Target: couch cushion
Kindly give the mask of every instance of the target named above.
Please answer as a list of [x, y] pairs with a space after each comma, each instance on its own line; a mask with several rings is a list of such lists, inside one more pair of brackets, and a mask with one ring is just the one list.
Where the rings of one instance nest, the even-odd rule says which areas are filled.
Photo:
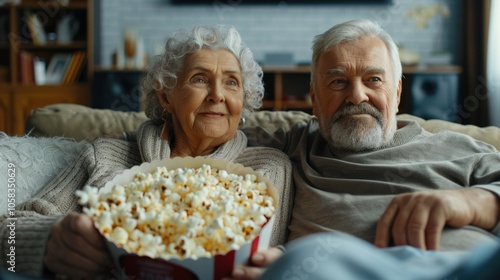
[[31, 136], [61, 136], [73, 138], [78, 141], [85, 140], [91, 141], [100, 136], [108, 134], [114, 134], [136, 130], [142, 122], [148, 119], [143, 112], [124, 112], [105, 109], [93, 109], [85, 106], [74, 104], [55, 104], [33, 110], [27, 121], [27, 132]]
[[[33, 136], [60, 136], [71, 137], [78, 141], [83, 140], [93, 140], [98, 137], [108, 134], [117, 134], [136, 130], [147, 118], [143, 112], [122, 112], [104, 109], [93, 109], [85, 106], [72, 104], [55, 104], [34, 110], [29, 117], [27, 122], [28, 132]], [[483, 128], [471, 125], [463, 125], [441, 120], [427, 120], [407, 114], [397, 115], [397, 119], [409, 119], [417, 121], [423, 128], [433, 133], [443, 130], [448, 130], [466, 134], [474, 138], [490, 144], [500, 151], [500, 128], [491, 126]], [[264, 110], [253, 113], [246, 121], [246, 126], [261, 126], [272, 132], [281, 127], [287, 130], [296, 122], [309, 120], [312, 116], [302, 111], [268, 111]]]
[[443, 130], [447, 130], [456, 132], [468, 135], [476, 139], [493, 145], [496, 149], [500, 151], [500, 128], [493, 126], [484, 127], [480, 127], [472, 125], [464, 125], [441, 120], [434, 119], [430, 120], [425, 120], [421, 118], [406, 114], [402, 114], [397, 117], [403, 119], [408, 119], [417, 121], [421, 127], [430, 132], [435, 133]]
[[288, 130], [296, 123], [302, 121], [307, 122], [313, 116], [302, 111], [259, 111], [253, 113], [250, 117], [246, 119], [245, 126], [259, 126], [264, 128], [271, 132], [273, 132], [279, 128], [284, 128], [282, 129]]

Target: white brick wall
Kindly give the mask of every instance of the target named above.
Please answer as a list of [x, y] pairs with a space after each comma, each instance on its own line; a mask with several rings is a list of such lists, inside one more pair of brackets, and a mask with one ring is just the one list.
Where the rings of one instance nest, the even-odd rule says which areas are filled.
[[[456, 62], [460, 44], [460, 22], [461, 14], [460, 1], [452, 0], [394, 0], [392, 5], [377, 6], [349, 5], [263, 5], [240, 5], [228, 6], [218, 9], [213, 5], [203, 6], [172, 6], [169, 0], [102, 0], [95, 3], [100, 11], [100, 23], [100, 38], [96, 38], [97, 65], [111, 65], [111, 55], [122, 41], [122, 28], [128, 26], [136, 28], [137, 32], [145, 39], [146, 51], [150, 54], [154, 53], [155, 46], [162, 45], [167, 37], [177, 30], [200, 24], [226, 24], [236, 26], [247, 45], [252, 49], [256, 58], [262, 60], [266, 52], [287, 51], [293, 52], [295, 62], [309, 62], [311, 54], [310, 48], [313, 37], [338, 23], [357, 18], [368, 18], [378, 20], [397, 41], [424, 56], [438, 48], [451, 50]], [[405, 17], [405, 12], [412, 7], [425, 5], [435, 3], [444, 3], [450, 8], [451, 16], [447, 19], [436, 17], [429, 21], [429, 26], [424, 30], [418, 30], [414, 21]]]

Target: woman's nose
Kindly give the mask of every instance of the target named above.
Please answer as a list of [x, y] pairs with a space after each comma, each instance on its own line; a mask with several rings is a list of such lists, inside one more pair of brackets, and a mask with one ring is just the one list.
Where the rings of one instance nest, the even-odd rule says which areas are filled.
[[224, 97], [223, 90], [224, 90], [223, 86], [219, 83], [213, 83], [210, 89], [210, 91], [207, 97], [207, 100], [212, 102], [219, 103], [224, 101]]

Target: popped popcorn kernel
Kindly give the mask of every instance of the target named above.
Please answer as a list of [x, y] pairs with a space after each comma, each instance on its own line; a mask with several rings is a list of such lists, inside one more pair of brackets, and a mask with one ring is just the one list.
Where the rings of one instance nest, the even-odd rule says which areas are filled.
[[208, 257], [238, 249], [245, 243], [256, 237], [275, 211], [273, 198], [269, 195], [267, 183], [258, 181], [256, 174], [237, 175], [205, 164], [199, 168], [182, 168], [168, 169], [164, 167], [158, 167], [150, 173], [138, 172], [129, 184], [114, 186], [110, 192], [99, 196], [97, 188], [87, 186], [76, 192], [79, 204], [84, 206], [83, 212], [90, 216], [101, 233], [118, 246], [129, 252], [154, 258], [159, 257], [164, 258], [193, 259]]

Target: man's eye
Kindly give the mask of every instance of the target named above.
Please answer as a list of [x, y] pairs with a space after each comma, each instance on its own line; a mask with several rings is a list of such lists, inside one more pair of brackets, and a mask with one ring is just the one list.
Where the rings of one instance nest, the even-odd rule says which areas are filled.
[[329, 87], [333, 89], [341, 89], [346, 87], [348, 83], [347, 80], [343, 79], [335, 79], [330, 82]]
[[382, 79], [378, 77], [373, 77], [369, 78], [369, 81], [372, 82], [378, 82], [382, 81]]

